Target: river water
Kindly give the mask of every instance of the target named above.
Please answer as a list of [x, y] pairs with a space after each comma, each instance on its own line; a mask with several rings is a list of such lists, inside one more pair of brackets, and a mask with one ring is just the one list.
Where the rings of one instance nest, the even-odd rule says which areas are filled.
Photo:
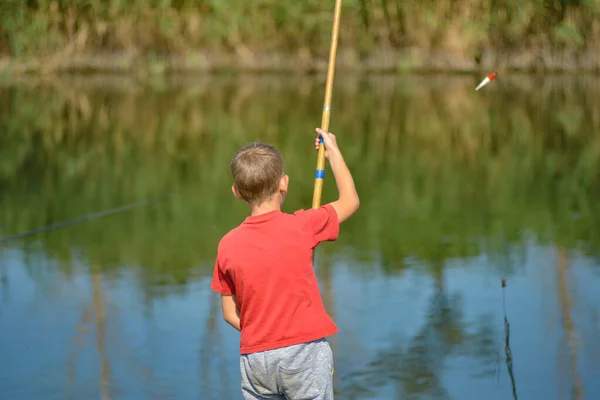
[[[356, 181], [361, 200], [359, 212], [342, 225], [339, 240], [318, 247], [316, 268], [326, 306], [341, 331], [330, 339], [335, 358], [335, 391], [338, 399], [599, 399], [600, 391], [600, 204], [597, 200], [600, 186], [600, 78], [581, 76], [504, 76], [475, 93], [480, 76], [361, 76], [337, 74], [330, 123]], [[209, 289], [218, 240], [247, 216], [247, 209], [230, 194], [229, 162], [236, 149], [255, 139], [275, 144], [284, 155], [291, 188], [283, 211], [290, 212], [311, 206], [316, 156], [313, 145], [323, 103], [324, 77], [254, 76], [180, 76], [141, 81], [121, 76], [71, 76], [3, 82], [0, 93], [0, 239], [0, 289], [0, 398], [9, 400], [126, 399], [240, 399], [239, 334], [221, 319], [219, 297]], [[20, 237], [12, 235], [145, 200], [151, 202], [97, 218]], [[335, 200], [335, 185], [328, 168], [322, 202]]]

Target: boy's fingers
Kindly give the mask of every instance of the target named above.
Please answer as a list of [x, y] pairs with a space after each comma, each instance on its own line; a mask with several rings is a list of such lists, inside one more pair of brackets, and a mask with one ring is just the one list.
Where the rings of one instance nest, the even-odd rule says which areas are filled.
[[320, 128], [316, 128], [316, 131], [320, 134], [318, 135], [324, 136], [326, 136], [330, 133], [325, 132], [324, 130]]
[[326, 132], [322, 129], [320, 128], [316, 128], [316, 130], [319, 134], [317, 138], [316, 139], [316, 146], [318, 150], [318, 148], [320, 143], [320, 139], [318, 138], [322, 138], [324, 146], [326, 141], [335, 141], [335, 135], [331, 133]]

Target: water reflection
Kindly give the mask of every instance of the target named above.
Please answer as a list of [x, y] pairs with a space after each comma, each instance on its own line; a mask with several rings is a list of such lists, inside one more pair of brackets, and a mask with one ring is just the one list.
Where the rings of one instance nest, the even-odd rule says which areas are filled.
[[[599, 394], [600, 351], [594, 340], [598, 333], [599, 235], [600, 210], [596, 200], [600, 162], [599, 128], [600, 78], [504, 78], [477, 94], [472, 90], [479, 77], [341, 77], [336, 79], [332, 121], [362, 197], [361, 211], [345, 224], [339, 242], [324, 244], [317, 254], [317, 269], [326, 305], [342, 330], [331, 339], [336, 359], [335, 388], [340, 398], [473, 398], [506, 399], [510, 398], [585, 399]], [[13, 398], [239, 398], [238, 335], [221, 320], [218, 298], [207, 289], [219, 238], [243, 219], [247, 210], [230, 195], [228, 163], [235, 149], [253, 139], [273, 142], [283, 151], [291, 183], [286, 212], [311, 205], [315, 154], [312, 145], [314, 126], [320, 119], [324, 78], [238, 77], [173, 78], [144, 85], [125, 78], [68, 78], [46, 82], [32, 80], [6, 86], [0, 97], [0, 238], [124, 205], [164, 196], [166, 200], [5, 243], [0, 249], [0, 352], [21, 358], [16, 366], [0, 360], [0, 391]], [[329, 172], [322, 199], [332, 199], [336, 189]], [[507, 276], [508, 287], [501, 288], [500, 277]]]

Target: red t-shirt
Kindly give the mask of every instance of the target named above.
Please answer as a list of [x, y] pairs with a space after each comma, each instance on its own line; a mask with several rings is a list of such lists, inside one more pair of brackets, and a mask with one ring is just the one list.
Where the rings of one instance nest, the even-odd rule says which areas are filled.
[[312, 261], [313, 249], [322, 241], [336, 241], [339, 231], [339, 221], [334, 208], [329, 204], [316, 209], [300, 210], [291, 215], [278, 210], [259, 215], [247, 217], [242, 224], [229, 232], [220, 240], [211, 289], [223, 295], [235, 294], [240, 311], [240, 353], [245, 354], [279, 348], [319, 339], [337, 333], [338, 329], [324, 308]]

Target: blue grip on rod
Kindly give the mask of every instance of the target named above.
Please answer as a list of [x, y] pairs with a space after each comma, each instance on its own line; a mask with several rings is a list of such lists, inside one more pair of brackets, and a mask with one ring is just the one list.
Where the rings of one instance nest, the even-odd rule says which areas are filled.
[[315, 177], [315, 178], [320, 179], [324, 179], [325, 173], [325, 171], [323, 170], [316, 170]]

